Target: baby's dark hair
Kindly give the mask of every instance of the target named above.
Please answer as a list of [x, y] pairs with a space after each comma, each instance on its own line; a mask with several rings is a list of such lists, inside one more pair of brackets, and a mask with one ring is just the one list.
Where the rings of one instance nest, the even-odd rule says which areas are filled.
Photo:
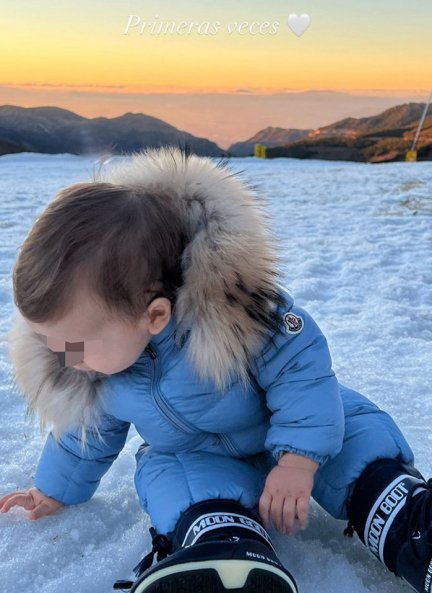
[[143, 314], [152, 300], [162, 295], [175, 304], [176, 290], [182, 284], [181, 257], [186, 241], [186, 233], [178, 207], [172, 196], [125, 185], [116, 185], [104, 182], [76, 183], [62, 190], [35, 221], [19, 252], [13, 271], [13, 291], [15, 304], [24, 317], [34, 323], [56, 322], [69, 312], [73, 304], [74, 287], [83, 281], [86, 288], [103, 306], [105, 312], [132, 324]]

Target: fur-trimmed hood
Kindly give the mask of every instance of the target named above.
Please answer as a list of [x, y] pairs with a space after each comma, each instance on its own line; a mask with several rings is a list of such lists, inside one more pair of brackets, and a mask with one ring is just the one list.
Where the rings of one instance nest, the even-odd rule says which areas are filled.
[[[176, 338], [179, 344], [186, 340], [185, 346], [190, 363], [202, 379], [212, 379], [221, 391], [235, 376], [247, 383], [250, 360], [259, 352], [270, 329], [276, 328], [275, 312], [280, 300], [275, 239], [270, 234], [266, 217], [257, 188], [241, 178], [241, 174], [230, 170], [226, 159], [215, 163], [209, 158], [200, 157], [177, 148], [164, 147], [160, 149], [148, 149], [122, 160], [102, 165], [91, 181], [143, 187], [149, 191], [162, 191], [176, 197], [188, 224], [190, 237], [182, 256], [183, 285], [178, 289], [174, 310], [176, 321]], [[102, 409], [104, 374], [92, 371], [87, 372], [60, 366], [58, 358], [31, 329], [17, 309], [9, 332], [10, 354], [15, 368], [16, 382], [27, 398], [30, 409], [38, 413], [42, 426], [51, 425], [56, 438], [69, 426], [79, 426], [84, 430], [97, 425], [97, 419]]]

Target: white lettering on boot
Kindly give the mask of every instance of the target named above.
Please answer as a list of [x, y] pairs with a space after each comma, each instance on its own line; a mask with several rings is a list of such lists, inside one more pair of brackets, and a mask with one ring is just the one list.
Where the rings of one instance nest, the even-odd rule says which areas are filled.
[[424, 586], [424, 590], [428, 592], [429, 593], [432, 591], [432, 560], [429, 564], [428, 569], [426, 575]]
[[247, 531], [252, 531], [258, 533], [270, 546], [273, 549], [272, 543], [265, 529], [257, 522], [252, 519], [236, 513], [225, 514], [223, 513], [207, 513], [197, 518], [189, 528], [182, 543], [182, 547], [187, 547], [196, 543], [204, 533], [223, 527], [228, 524], [233, 524], [246, 530], [245, 537], [247, 537]]
[[371, 553], [384, 563], [384, 545], [387, 534], [396, 517], [405, 504], [408, 491], [405, 481], [409, 478], [409, 482], [417, 481], [422, 482], [410, 475], [400, 475], [392, 482], [387, 487], [381, 494], [375, 502], [370, 512], [365, 525], [364, 536], [364, 540]]

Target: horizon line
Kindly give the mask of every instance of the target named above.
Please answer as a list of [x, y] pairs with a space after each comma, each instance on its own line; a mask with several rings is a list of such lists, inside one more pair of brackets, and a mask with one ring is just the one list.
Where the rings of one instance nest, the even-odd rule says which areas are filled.
[[75, 91], [80, 90], [85, 93], [87, 89], [92, 92], [100, 90], [101, 94], [107, 90], [113, 91], [118, 90], [118, 95], [122, 95], [193, 94], [229, 94], [246, 96], [251, 95], [297, 94], [306, 93], [332, 93], [357, 94], [368, 93], [391, 94], [418, 94], [431, 92], [431, 87], [420, 89], [353, 88], [312, 88], [308, 87], [292, 88], [247, 87], [243, 88], [229, 87], [182, 87], [166, 85], [159, 87], [155, 87], [116, 85], [76, 84], [41, 83], [29, 82], [17, 83], [0, 81], [0, 87], [53, 90], [66, 90], [71, 89]]

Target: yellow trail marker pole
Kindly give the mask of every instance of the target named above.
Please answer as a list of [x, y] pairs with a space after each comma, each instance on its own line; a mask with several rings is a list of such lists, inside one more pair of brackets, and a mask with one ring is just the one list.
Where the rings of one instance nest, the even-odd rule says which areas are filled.
[[266, 158], [266, 148], [265, 146], [258, 143], [257, 142], [254, 146], [254, 156], [258, 158]]

